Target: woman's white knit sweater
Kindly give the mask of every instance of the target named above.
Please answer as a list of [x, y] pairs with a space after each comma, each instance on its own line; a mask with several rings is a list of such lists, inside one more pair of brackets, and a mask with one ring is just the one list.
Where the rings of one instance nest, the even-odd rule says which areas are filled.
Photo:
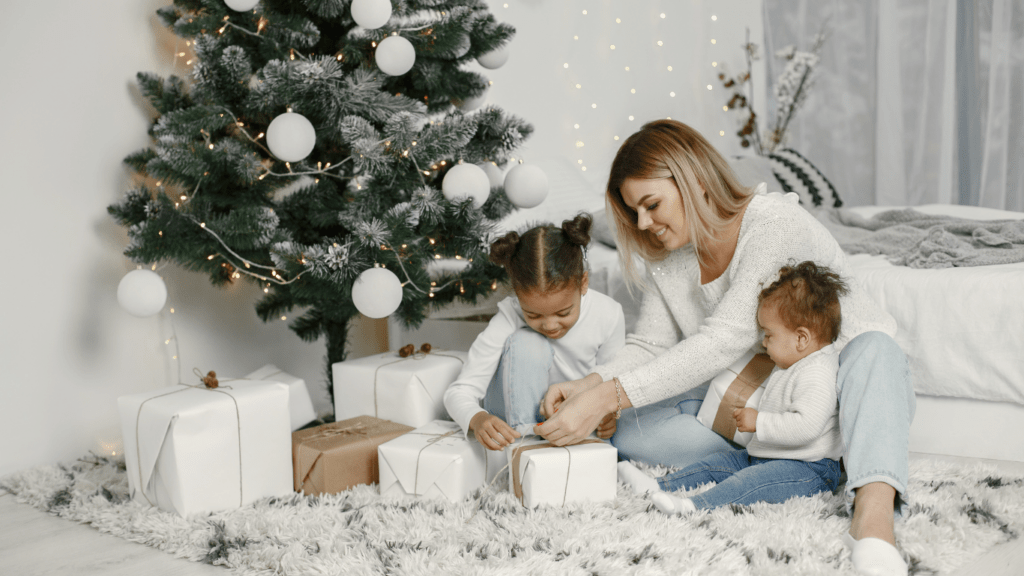
[[756, 313], [760, 289], [776, 279], [780, 266], [810, 260], [829, 267], [846, 281], [851, 291], [841, 299], [842, 329], [835, 348], [840, 349], [855, 336], [868, 331], [881, 331], [893, 336], [897, 330], [895, 320], [878, 306], [853, 277], [847, 258], [829, 232], [808, 212], [796, 203], [796, 195], [766, 194], [766, 184], [760, 184], [744, 214], [734, 255], [725, 272], [713, 281], [702, 285], [695, 251], [689, 244], [671, 252], [663, 261], [647, 263], [648, 289], [643, 296], [635, 332], [627, 335], [625, 347], [609, 362], [593, 369], [606, 381], [617, 375], [633, 406], [642, 406], [681, 394], [709, 380], [727, 368], [745, 352], [761, 345]]

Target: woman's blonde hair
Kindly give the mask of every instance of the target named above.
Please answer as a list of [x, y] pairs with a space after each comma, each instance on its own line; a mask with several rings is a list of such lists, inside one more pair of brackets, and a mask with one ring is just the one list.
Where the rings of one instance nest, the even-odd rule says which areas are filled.
[[697, 131], [685, 124], [672, 120], [658, 120], [647, 123], [622, 144], [612, 163], [606, 194], [606, 208], [614, 217], [620, 259], [629, 287], [645, 285], [634, 263], [633, 255], [638, 254], [650, 263], [663, 260], [669, 253], [653, 235], [637, 228], [637, 211], [624, 203], [621, 188], [626, 179], [654, 179], [671, 178], [680, 193], [685, 221], [699, 262], [703, 263], [710, 241], [737, 218], [752, 197], [752, 189], [742, 186], [725, 158]]

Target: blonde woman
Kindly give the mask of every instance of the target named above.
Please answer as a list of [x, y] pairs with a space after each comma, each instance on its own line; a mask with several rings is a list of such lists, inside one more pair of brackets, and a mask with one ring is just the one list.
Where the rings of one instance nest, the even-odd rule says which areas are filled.
[[[648, 123], [621, 146], [611, 167], [606, 200], [615, 221], [621, 261], [628, 279], [644, 292], [635, 333], [627, 335], [625, 348], [583, 379], [552, 385], [545, 396], [541, 413], [549, 418], [534, 430], [556, 445], [573, 444], [593, 432], [607, 414], [622, 414], [612, 441], [624, 459], [684, 467], [717, 452], [740, 449], [698, 422], [695, 417], [706, 392], [707, 383], [760, 341], [756, 312], [760, 290], [784, 264], [809, 260], [838, 272], [851, 289], [841, 300], [843, 327], [835, 346], [841, 350], [837, 387], [848, 505], [852, 510], [852, 526], [844, 539], [852, 546], [854, 563], [862, 572], [874, 574], [906, 574], [907, 567], [895, 547], [893, 515], [907, 500], [909, 429], [916, 405], [907, 360], [893, 339], [896, 321], [877, 306], [852, 278], [846, 256], [828, 232], [796, 202], [779, 194], [768, 194], [765, 183], [752, 190], [740, 185], [725, 159], [696, 130], [670, 119]], [[645, 261], [644, 275], [632, 265], [634, 253]]]

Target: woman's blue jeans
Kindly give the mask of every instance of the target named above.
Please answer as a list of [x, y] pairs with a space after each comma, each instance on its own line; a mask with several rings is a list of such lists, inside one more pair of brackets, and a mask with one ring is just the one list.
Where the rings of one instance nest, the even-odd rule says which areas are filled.
[[483, 403], [484, 410], [503, 419], [511, 427], [522, 435], [533, 434], [533, 427], [543, 421], [539, 411], [541, 402], [549, 386], [549, 374], [553, 361], [553, 351], [549, 339], [530, 328], [521, 328], [507, 338], [498, 366], [486, 392]]
[[690, 498], [698, 509], [709, 509], [731, 504], [749, 505], [758, 502], [781, 503], [794, 496], [809, 496], [820, 492], [836, 490], [840, 476], [840, 467], [838, 461], [829, 459], [807, 462], [796, 460], [758, 458], [749, 456], [746, 449], [712, 454], [703, 461], [657, 479], [660, 486], [664, 491], [673, 491], [683, 488], [694, 488], [702, 484], [713, 482], [717, 483], [714, 487]]
[[[897, 509], [907, 501], [909, 431], [916, 406], [907, 357], [892, 338], [882, 332], [867, 332], [851, 340], [841, 352], [837, 386], [840, 426], [844, 449], [843, 460], [847, 474], [846, 495], [848, 506], [852, 507], [854, 489], [872, 482], [884, 482], [897, 490]], [[696, 415], [707, 391], [705, 384], [679, 396], [651, 405], [623, 410], [612, 444], [618, 447], [620, 458], [684, 468], [717, 453], [737, 451], [741, 448], [697, 422]]]

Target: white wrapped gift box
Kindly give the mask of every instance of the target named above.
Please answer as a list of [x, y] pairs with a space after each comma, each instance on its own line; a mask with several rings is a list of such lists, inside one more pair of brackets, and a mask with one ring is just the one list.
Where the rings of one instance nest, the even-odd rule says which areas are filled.
[[592, 438], [571, 446], [556, 447], [539, 437], [529, 437], [506, 448], [510, 489], [525, 507], [532, 508], [542, 505], [561, 506], [567, 504], [583, 502], [611, 502], [616, 498], [618, 450], [607, 442]]
[[768, 355], [751, 350], [711, 381], [708, 391], [696, 417], [702, 424], [730, 440], [742, 446], [746, 446], [754, 435], [750, 432], [741, 432], [737, 430], [733, 412], [737, 408], [748, 407], [757, 409], [763, 392], [762, 384], [766, 381], [775, 365]]
[[292, 494], [291, 443], [287, 386], [274, 382], [233, 380], [216, 389], [181, 385], [120, 397], [118, 403], [122, 426], [129, 488], [134, 498], [183, 516], [239, 507], [265, 497]]
[[303, 379], [287, 374], [272, 364], [268, 364], [246, 376], [246, 380], [272, 381], [281, 383], [287, 386], [289, 391], [289, 405], [291, 430], [295, 431], [316, 419], [317, 417], [308, 389]]
[[403, 358], [393, 351], [333, 364], [333, 375], [335, 418], [341, 420], [366, 415], [415, 427], [423, 426], [435, 420], [449, 420], [443, 401], [444, 392], [460, 373], [467, 357], [467, 352], [440, 350], [425, 354], [419, 353]]
[[465, 435], [457, 423], [438, 420], [378, 446], [379, 485], [381, 495], [412, 495], [430, 498], [442, 497], [454, 502], [461, 500], [475, 490], [486, 485], [505, 467], [506, 459], [503, 452], [487, 450], [477, 442], [466, 439]]

